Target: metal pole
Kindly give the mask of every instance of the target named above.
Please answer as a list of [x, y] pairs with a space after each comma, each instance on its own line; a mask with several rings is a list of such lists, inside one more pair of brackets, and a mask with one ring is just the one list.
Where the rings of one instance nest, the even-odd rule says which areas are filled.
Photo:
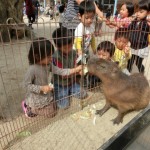
[[113, 15], [114, 17], [117, 9], [117, 6], [118, 0], [115, 0], [114, 7]]
[[46, 0], [44, 0], [44, 9], [46, 6]]

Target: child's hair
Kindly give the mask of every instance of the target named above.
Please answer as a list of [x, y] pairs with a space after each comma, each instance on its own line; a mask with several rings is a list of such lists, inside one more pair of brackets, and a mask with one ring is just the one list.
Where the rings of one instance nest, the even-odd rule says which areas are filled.
[[108, 52], [110, 55], [111, 58], [114, 54], [115, 50], [115, 45], [109, 41], [104, 41], [100, 43], [97, 48], [97, 51], [99, 51], [103, 50], [104, 52]]
[[86, 13], [91, 13], [92, 11], [95, 15], [96, 11], [96, 10], [94, 2], [90, 1], [82, 1], [79, 6], [79, 13], [81, 16]]
[[59, 13], [63, 13], [65, 9], [65, 6], [63, 5], [62, 4], [59, 8]]
[[119, 28], [115, 33], [115, 35], [114, 40], [118, 40], [117, 39], [122, 37], [128, 40], [129, 40], [129, 32], [127, 28]]
[[30, 65], [38, 63], [39, 61], [47, 57], [47, 56], [51, 56], [54, 52], [54, 47], [50, 41], [42, 37], [41, 37], [34, 39], [30, 47], [29, 53], [28, 56], [29, 63]]
[[142, 9], [148, 11], [150, 11], [149, 4], [148, 0], [140, 0], [138, 3], [138, 9]]
[[73, 43], [74, 39], [73, 37], [73, 33], [71, 31], [64, 27], [60, 27], [62, 28], [57, 28], [53, 33], [52, 35], [55, 45], [60, 48], [62, 46], [67, 45]]
[[128, 17], [132, 16], [134, 12], [134, 6], [132, 2], [126, 2], [121, 5], [124, 5], [125, 4], [128, 11]]

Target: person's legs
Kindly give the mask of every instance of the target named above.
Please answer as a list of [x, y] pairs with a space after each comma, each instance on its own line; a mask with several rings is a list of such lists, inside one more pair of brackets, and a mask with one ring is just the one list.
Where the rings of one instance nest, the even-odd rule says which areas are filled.
[[23, 99], [21, 106], [22, 104], [22, 108], [24, 112], [25, 116], [29, 118], [37, 116], [37, 114], [32, 112], [30, 107], [27, 105], [26, 104], [24, 100]]
[[29, 28], [30, 26], [33, 30], [32, 25], [32, 23], [35, 22], [35, 14], [31, 14], [33, 15], [28, 15], [29, 24]]
[[82, 87], [82, 90], [80, 84], [76, 83], [75, 83], [71, 86], [70, 90], [70, 94], [79, 99], [83, 99], [87, 97], [87, 93]]
[[53, 100], [50, 104], [42, 108], [33, 108], [31, 109], [34, 114], [35, 112], [35, 114], [47, 117], [54, 117], [55, 116], [57, 112], [55, 111], [57, 111], [56, 106], [56, 102], [54, 101]]
[[132, 56], [128, 61], [128, 63], [127, 68], [130, 73], [132, 71], [132, 67], [136, 58], [136, 57], [137, 56], [132, 54]]
[[63, 86], [56, 84], [54, 84], [54, 92], [55, 98], [53, 99], [55, 99], [57, 103], [57, 107], [61, 109], [67, 108], [70, 104], [69, 99], [68, 95], [69, 97], [69, 87], [67, 86]]
[[59, 27], [62, 28], [62, 24], [63, 23], [59, 22]]
[[35, 22], [38, 22], [38, 6], [35, 11]]
[[29, 26], [31, 26], [31, 15], [27, 15], [28, 19]]
[[137, 57], [136, 62], [136, 66], [137, 66], [140, 73], [144, 73], [145, 68], [143, 64], [142, 65], [143, 60], [144, 59], [138, 56]]
[[32, 14], [31, 16], [32, 20], [31, 18], [31, 23], [34, 23], [35, 21], [35, 14]]

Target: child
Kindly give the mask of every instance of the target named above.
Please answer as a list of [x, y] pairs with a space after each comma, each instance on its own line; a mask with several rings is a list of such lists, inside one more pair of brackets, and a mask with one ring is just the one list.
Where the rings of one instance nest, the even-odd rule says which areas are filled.
[[115, 34], [115, 45], [116, 47], [113, 59], [114, 59], [115, 62], [118, 62], [118, 64], [122, 71], [123, 72], [128, 75], [130, 75], [129, 71], [127, 69], [128, 60], [131, 58], [131, 52], [129, 46], [130, 46], [129, 39], [129, 34], [127, 30], [127, 28], [121, 28], [117, 30]]
[[[91, 46], [93, 53], [96, 54], [96, 46], [95, 39], [94, 35], [95, 29], [94, 21], [96, 16], [96, 10], [94, 2], [90, 1], [82, 1], [79, 6], [79, 11], [78, 16], [80, 21], [81, 21], [75, 30], [75, 35], [74, 46], [76, 50], [78, 55], [77, 62], [78, 64], [83, 63], [84, 65], [85, 61], [83, 60], [86, 60], [87, 61], [90, 55], [89, 51], [89, 47]], [[88, 85], [88, 81], [87, 76], [84, 76], [83, 86], [87, 87]]]
[[144, 58], [148, 57], [149, 53], [148, 45], [148, 41], [149, 27], [147, 23], [146, 18], [149, 12], [149, 8], [148, 1], [146, 0], [140, 0], [138, 4], [138, 10], [136, 14], [137, 14], [136, 18], [129, 26], [130, 36], [131, 48], [132, 56], [128, 63], [128, 69], [130, 73], [135, 60], [136, 61], [135, 63], [138, 68], [139, 72], [144, 73], [145, 68], [143, 64], [142, 63]]
[[93, 33], [94, 35], [95, 28], [94, 24], [93, 24], [96, 13], [96, 11], [95, 7], [94, 2], [90, 1], [82, 1], [79, 6], [79, 11], [78, 16], [81, 22], [80, 23], [75, 30], [75, 39], [74, 44], [76, 51], [77, 49], [78, 56], [82, 55], [84, 53], [88, 55], [89, 55], [89, 46], [91, 45], [94, 55], [96, 52], [96, 48], [95, 39]]
[[[97, 48], [97, 54], [98, 58], [107, 60], [112, 61], [113, 61], [112, 58], [114, 54], [115, 50], [115, 45], [109, 41], [104, 41], [100, 43]], [[89, 75], [89, 86], [90, 88], [92, 87], [96, 87], [94, 86], [98, 83], [96, 82], [101, 82], [101, 80], [97, 77], [93, 75]]]
[[[61, 27], [62, 28], [57, 28], [53, 33], [52, 35], [55, 45], [57, 48], [57, 49], [54, 54], [53, 57], [54, 72], [54, 77], [53, 75], [54, 83], [55, 99], [57, 100], [57, 104], [58, 108], [63, 109], [64, 109], [68, 108], [70, 104], [69, 97], [71, 95], [72, 95], [77, 98], [82, 99], [86, 97], [87, 95], [86, 90], [85, 92], [83, 88], [81, 91], [80, 83], [79, 85], [76, 80], [76, 75], [80, 73], [83, 67], [82, 65], [76, 66], [76, 60], [77, 56], [76, 51], [72, 50], [73, 42], [72, 33], [69, 29], [68, 31], [67, 28]], [[56, 68], [59, 68], [59, 74], [55, 72], [57, 72]], [[62, 75], [60, 75], [60, 67], [62, 70]], [[64, 71], [66, 68], [66, 75], [64, 75]], [[67, 67], [68, 69], [70, 71], [67, 71]]]
[[32, 117], [37, 115], [41, 115], [49, 117], [53, 117], [55, 115], [56, 111], [55, 102], [54, 104], [53, 96], [52, 92], [53, 88], [51, 85], [50, 87], [48, 82], [49, 68], [49, 64], [51, 63], [52, 57], [53, 52], [54, 54], [54, 49], [53, 45], [49, 41], [44, 38], [37, 38], [39, 39], [35, 39], [31, 45], [30, 48], [28, 56], [30, 66], [29, 67], [26, 74], [25, 75], [24, 84], [27, 92], [26, 95], [25, 99], [22, 103], [22, 107], [26, 116], [28, 117]]
[[65, 7], [66, 6], [62, 5], [59, 7], [59, 25], [61, 28], [63, 21], [64, 15]]
[[104, 41], [100, 43], [97, 48], [97, 54], [98, 58], [107, 60], [112, 61], [112, 58], [114, 54], [115, 50], [115, 45], [109, 41]]
[[132, 2], [125, 2], [121, 7], [120, 12], [118, 16], [114, 21], [106, 20], [106, 23], [108, 26], [113, 28], [114, 27], [120, 28], [121, 27], [126, 27], [126, 29], [131, 22], [132, 18], [131, 18], [134, 12], [134, 4], [133, 6]]
[[[147, 23], [150, 28], [150, 11], [149, 13], [146, 20], [147, 20]], [[150, 34], [149, 32], [148, 38], [148, 42], [150, 45]]]

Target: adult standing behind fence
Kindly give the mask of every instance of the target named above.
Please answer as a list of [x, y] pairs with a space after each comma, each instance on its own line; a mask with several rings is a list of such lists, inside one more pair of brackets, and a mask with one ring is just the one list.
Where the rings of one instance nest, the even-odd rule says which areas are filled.
[[[64, 21], [62, 25], [63, 26], [69, 29], [74, 29], [75, 31], [75, 29], [80, 22], [77, 15], [78, 13], [79, 8], [78, 5], [84, 0], [68, 0], [67, 6], [64, 16]], [[96, 11], [96, 12], [100, 18], [103, 18], [103, 14], [98, 8], [95, 3]], [[94, 0], [90, 0], [92, 1]]]
[[32, 1], [33, 0], [25, 0], [26, 14], [28, 18], [29, 22], [29, 26], [32, 30], [33, 28], [32, 27], [32, 23], [35, 22], [35, 14], [34, 7]]
[[39, 1], [37, 0], [32, 0], [33, 6], [34, 6], [35, 16], [35, 22], [37, 22], [38, 18], [38, 9], [40, 6]]

